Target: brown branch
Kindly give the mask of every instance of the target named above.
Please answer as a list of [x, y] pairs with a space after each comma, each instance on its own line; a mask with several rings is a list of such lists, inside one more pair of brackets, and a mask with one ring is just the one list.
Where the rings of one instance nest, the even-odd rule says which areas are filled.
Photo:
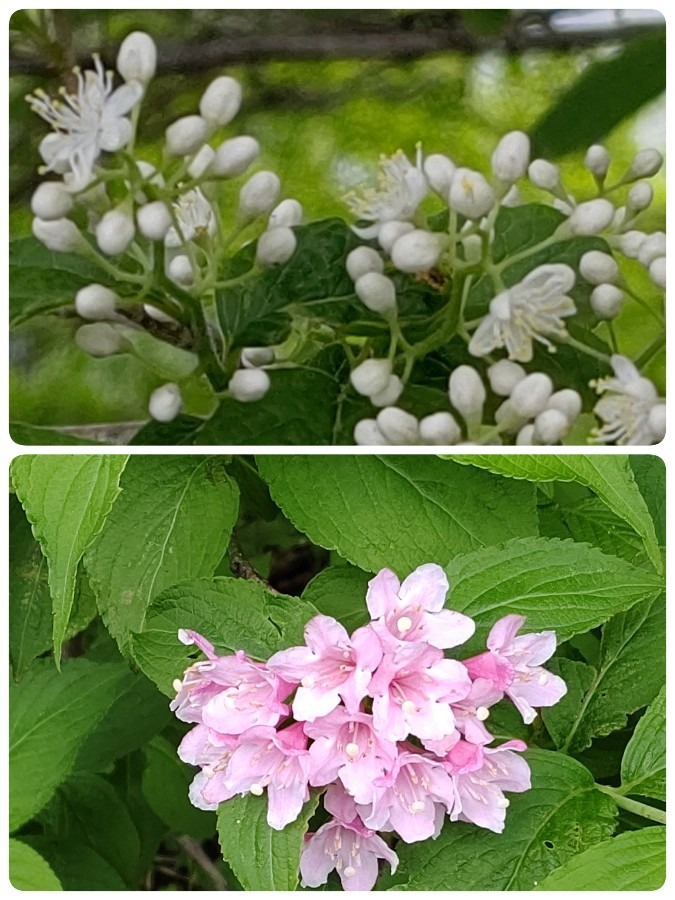
[[210, 878], [213, 883], [214, 889], [220, 891], [228, 891], [228, 886], [226, 880], [213, 862], [208, 856], [200, 844], [194, 839], [187, 835], [182, 835], [177, 838], [177, 842], [183, 849], [202, 869]]

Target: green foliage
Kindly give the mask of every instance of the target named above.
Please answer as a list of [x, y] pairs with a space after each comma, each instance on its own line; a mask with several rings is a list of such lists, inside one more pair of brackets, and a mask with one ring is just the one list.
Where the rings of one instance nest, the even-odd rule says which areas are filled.
[[641, 719], [625, 751], [621, 767], [622, 793], [639, 795], [656, 799], [666, 802], [666, 746], [665, 723], [665, 687], [663, 687]]
[[30, 846], [22, 841], [10, 838], [9, 843], [9, 879], [11, 884], [15, 889], [24, 891], [31, 890], [35, 891], [62, 890], [62, 885], [52, 869], [42, 856]]

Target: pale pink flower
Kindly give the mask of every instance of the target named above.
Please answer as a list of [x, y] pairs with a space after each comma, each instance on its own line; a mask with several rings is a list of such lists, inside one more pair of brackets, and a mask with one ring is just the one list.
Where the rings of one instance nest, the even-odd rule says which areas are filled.
[[364, 697], [373, 672], [381, 661], [382, 649], [378, 638], [369, 626], [358, 629], [350, 638], [345, 628], [332, 617], [318, 614], [305, 627], [306, 647], [295, 647], [275, 653], [268, 662], [269, 668], [283, 679], [299, 685], [293, 703], [293, 713], [296, 719], [310, 722], [327, 714], [337, 706], [341, 698], [349, 712], [357, 712], [361, 701]]
[[202, 724], [196, 726], [184, 736], [178, 748], [178, 756], [184, 762], [201, 767], [201, 771], [196, 775], [190, 787], [189, 798], [193, 805], [204, 810], [216, 810], [219, 803], [232, 797], [235, 793], [225, 788], [224, 781], [232, 754], [239, 742], [239, 737], [220, 734]]
[[307, 837], [300, 857], [300, 870], [303, 887], [318, 887], [326, 882], [330, 872], [336, 868], [345, 891], [357, 890], [368, 891], [372, 889], [378, 877], [378, 859], [385, 859], [390, 865], [392, 873], [396, 871], [399, 858], [375, 832], [365, 827], [359, 819], [355, 818], [347, 824], [334, 819], [319, 828], [317, 832]]
[[426, 642], [443, 650], [460, 645], [470, 638], [475, 630], [475, 624], [468, 616], [443, 608], [449, 587], [447, 577], [440, 565], [426, 564], [419, 567], [401, 583], [395, 573], [389, 569], [382, 569], [369, 583], [366, 600], [371, 617], [378, 622], [374, 625], [385, 646], [401, 641], [410, 642]]

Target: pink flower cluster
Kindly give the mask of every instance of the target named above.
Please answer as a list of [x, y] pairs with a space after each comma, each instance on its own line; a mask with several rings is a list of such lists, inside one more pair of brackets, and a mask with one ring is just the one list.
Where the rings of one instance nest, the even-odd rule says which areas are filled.
[[564, 681], [540, 667], [554, 652], [556, 640], [552, 632], [516, 636], [526, 619], [514, 614], [500, 619], [489, 633], [487, 652], [463, 661], [446, 658], [443, 651], [461, 645], [473, 635], [476, 626], [468, 616], [443, 608], [449, 584], [442, 568], [431, 563], [418, 568], [401, 583], [393, 572], [384, 568], [369, 583], [366, 600], [372, 621], [351, 635], [332, 617], [317, 614], [305, 627], [305, 645], [278, 652], [265, 663], [254, 662], [241, 652], [221, 658], [207, 640], [193, 631], [179, 631], [181, 641], [199, 646], [208, 659], [193, 664], [174, 685], [177, 695], [171, 706], [180, 720], [196, 724], [177, 749], [182, 761], [201, 767], [189, 790], [193, 805], [210, 810], [236, 795], [267, 793], [267, 822], [277, 830], [296, 820], [309, 796], [309, 787], [325, 787], [324, 808], [333, 818], [307, 838], [299, 864], [304, 886], [318, 887], [335, 868], [346, 890], [371, 890], [377, 878], [379, 858], [387, 861], [395, 872], [398, 857], [377, 832], [395, 832], [406, 843], [437, 837], [446, 817], [502, 832], [509, 801], [503, 793], [530, 789], [530, 769], [518, 753], [527, 747], [516, 739], [490, 748], [493, 738], [486, 726], [490, 707], [507, 696], [529, 724], [536, 716], [535, 707], [554, 705], [566, 691]]

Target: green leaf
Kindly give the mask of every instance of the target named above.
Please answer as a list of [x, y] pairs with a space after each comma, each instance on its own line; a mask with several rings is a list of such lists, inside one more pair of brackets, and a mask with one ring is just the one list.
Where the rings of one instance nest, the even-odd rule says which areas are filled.
[[53, 666], [42, 665], [30, 671], [20, 683], [10, 685], [9, 761], [10, 771], [10, 830], [17, 829], [45, 806], [61, 783], [69, 776], [85, 738], [102, 718], [113, 701], [126, 668], [117, 664], [96, 664], [82, 658], [64, 661], [60, 674], [54, 671]]
[[77, 568], [84, 551], [101, 528], [119, 492], [119, 480], [127, 461], [125, 455], [27, 456], [14, 459], [11, 468], [11, 475], [14, 486], [48, 562], [50, 587], [53, 606], [53, 638], [55, 660], [59, 666], [61, 649], [74, 599]]
[[498, 618], [509, 613], [527, 615], [526, 631], [554, 630], [560, 642], [599, 625], [615, 614], [629, 608], [641, 600], [652, 599], [662, 590], [661, 580], [650, 571], [635, 567], [615, 557], [607, 556], [589, 545], [546, 538], [524, 538], [455, 558], [446, 569], [452, 586], [447, 605], [476, 619], [479, 636], [485, 634]]
[[567, 686], [567, 692], [554, 706], [543, 708], [541, 714], [544, 723], [556, 746], [561, 747], [564, 743], [578, 715], [584, 699], [597, 673], [593, 667], [585, 663], [564, 658], [554, 658], [547, 665], [547, 669], [563, 678]]
[[462, 822], [447, 822], [437, 840], [408, 845], [399, 843], [397, 849], [400, 859], [401, 873], [408, 880], [395, 886], [394, 890], [421, 891], [443, 890], [453, 885], [461, 885], [462, 890], [530, 890], [550, 872], [580, 852], [610, 836], [614, 828], [616, 807], [611, 798], [594, 790], [594, 778], [581, 764], [560, 754], [541, 750], [531, 750], [526, 755], [532, 771], [532, 789], [523, 793], [509, 795], [510, 805], [503, 834], [497, 834]]
[[323, 570], [310, 581], [303, 593], [303, 599], [309, 602], [322, 614], [331, 616], [341, 622], [350, 632], [368, 623], [370, 619], [365, 600], [368, 582], [371, 576], [361, 570], [351, 566], [334, 566]]
[[656, 456], [635, 454], [630, 456], [630, 465], [636, 482], [644, 498], [653, 520], [658, 542], [663, 546], [666, 542], [666, 469], [664, 461]]
[[561, 456], [557, 454], [505, 456], [485, 456], [473, 455], [465, 457], [451, 457], [456, 462], [479, 467], [508, 477], [538, 482], [559, 481], [574, 481], [590, 488], [617, 515], [628, 523], [641, 536], [650, 559], [659, 574], [664, 570], [653, 521], [635, 480], [629, 463], [630, 457], [621, 455], [592, 455]]
[[601, 140], [619, 123], [665, 90], [666, 84], [666, 45], [665, 30], [638, 40], [633, 40], [623, 47], [622, 51], [588, 66], [569, 90], [538, 122], [531, 133], [534, 153], [539, 156], [554, 157], [588, 146]]
[[179, 628], [195, 630], [209, 639], [219, 652], [232, 652], [242, 649], [255, 659], [264, 660], [279, 649], [303, 643], [304, 625], [318, 611], [303, 599], [269, 593], [261, 583], [232, 578], [220, 577], [187, 581], [167, 589], [155, 599], [148, 610], [143, 631], [133, 635], [131, 647], [133, 657], [141, 669], [169, 696], [173, 696], [172, 682], [194, 661], [195, 649], [178, 641], [177, 634]]
[[664, 686], [640, 720], [627, 746], [623, 757], [621, 769], [621, 793], [638, 795], [666, 801], [666, 738], [665, 727], [666, 699]]
[[141, 630], [149, 601], [165, 588], [179, 581], [213, 574], [226, 549], [238, 513], [238, 489], [217, 458], [197, 456], [134, 456], [130, 460], [120, 482], [122, 493], [109, 516], [101, 533], [86, 553], [85, 564], [104, 621], [123, 652], [127, 652], [130, 632]]
[[664, 885], [666, 873], [666, 827], [655, 826], [634, 831], [626, 832], [594, 846], [575, 857], [558, 869], [554, 871], [537, 886], [536, 890], [561, 891], [641, 891], [656, 890]]
[[578, 751], [588, 747], [594, 737], [603, 736], [625, 726], [628, 715], [649, 704], [655, 698], [665, 681], [665, 597], [661, 595], [652, 601], [639, 603], [629, 610], [611, 619], [603, 629], [599, 668], [563, 744], [565, 750]]
[[223, 856], [230, 865], [244, 890], [273, 891], [293, 891], [297, 888], [300, 855], [309, 821], [318, 805], [319, 794], [315, 792], [296, 820], [280, 831], [270, 828], [266, 821], [267, 800], [265, 796], [257, 797], [249, 794], [242, 797], [236, 797], [220, 805], [218, 813], [218, 831]]
[[45, 859], [35, 850], [22, 841], [10, 838], [9, 843], [9, 879], [13, 888], [22, 891], [40, 891], [63, 890], [62, 886], [59, 880]]
[[562, 509], [562, 515], [571, 535], [575, 541], [590, 543], [608, 554], [620, 557], [634, 564], [646, 560], [643, 542], [632, 527], [613, 513], [600, 499], [594, 497]]
[[98, 854], [86, 844], [73, 844], [63, 841], [53, 841], [39, 835], [29, 835], [23, 839], [46, 859], [61, 883], [63, 891], [82, 890], [85, 884], [88, 891], [99, 891], [126, 890], [127, 886], [117, 872]]
[[9, 430], [11, 439], [17, 444], [31, 446], [39, 445], [50, 446], [106, 446], [99, 441], [82, 438], [59, 430], [32, 425], [15, 424], [10, 422]]
[[328, 549], [335, 549], [343, 558], [372, 573], [387, 565], [404, 577], [418, 565], [432, 561], [446, 565], [454, 556], [502, 540], [505, 531], [518, 537], [536, 533], [536, 513], [532, 486], [493, 477], [459, 467], [430, 456], [272, 456], [258, 457], [259, 472], [268, 483], [272, 496], [290, 520], [314, 542]]
[[118, 323], [112, 323], [112, 329], [130, 345], [134, 354], [142, 360], [144, 365], [163, 378], [174, 381], [179, 381], [186, 378], [196, 370], [199, 364], [199, 358], [196, 354], [159, 339], [147, 332], [130, 326]]
[[212, 837], [216, 830], [216, 818], [214, 813], [198, 809], [192, 805], [188, 797], [188, 788], [197, 771], [182, 762], [177, 755], [176, 747], [164, 738], [157, 736], [143, 748], [146, 763], [142, 777], [142, 791], [145, 799], [152, 810], [168, 828], [178, 834], [187, 834], [200, 840]]

